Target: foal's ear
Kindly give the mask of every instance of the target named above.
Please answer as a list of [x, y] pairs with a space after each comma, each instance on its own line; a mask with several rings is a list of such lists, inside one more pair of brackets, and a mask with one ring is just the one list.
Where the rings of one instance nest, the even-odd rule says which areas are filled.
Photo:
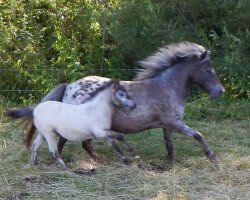
[[115, 91], [116, 90], [119, 89], [120, 85], [120, 80], [113, 80], [112, 87]]

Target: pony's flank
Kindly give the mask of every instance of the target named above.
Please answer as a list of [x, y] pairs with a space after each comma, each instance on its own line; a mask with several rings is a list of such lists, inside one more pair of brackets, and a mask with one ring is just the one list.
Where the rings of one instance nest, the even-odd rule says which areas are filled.
[[202, 55], [207, 51], [204, 47], [194, 43], [186, 42], [176, 44], [168, 45], [164, 47], [159, 49], [154, 55], [152, 55], [141, 61], [139, 63], [143, 68], [144, 69], [140, 69], [135, 79], [133, 80], [141, 80], [154, 77], [168, 69], [178, 63], [185, 60], [190, 60], [201, 59]]

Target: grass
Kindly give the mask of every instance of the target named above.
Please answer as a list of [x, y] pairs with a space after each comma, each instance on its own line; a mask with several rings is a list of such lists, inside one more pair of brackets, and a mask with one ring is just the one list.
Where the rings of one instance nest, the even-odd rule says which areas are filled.
[[[250, 103], [240, 102], [233, 104], [212, 104], [208, 101], [202, 106], [197, 106], [197, 102], [188, 104], [186, 121], [189, 126], [203, 133], [207, 141], [218, 156], [218, 163], [209, 162], [204, 156], [200, 146], [197, 142], [182, 135], [174, 134], [173, 138], [176, 158], [176, 165], [171, 165], [166, 159], [166, 151], [163, 141], [163, 135], [161, 129], [155, 129], [135, 134], [125, 135], [137, 150], [140, 156], [140, 160], [133, 160], [132, 164], [127, 166], [121, 163], [114, 151], [109, 148], [102, 140], [95, 140], [94, 146], [104, 163], [96, 163], [81, 149], [80, 142], [68, 142], [63, 152], [63, 156], [67, 166], [71, 169], [84, 168], [97, 170], [91, 175], [80, 175], [67, 171], [62, 171], [48, 153], [47, 144], [43, 145], [38, 155], [38, 166], [29, 165], [30, 150], [26, 149], [22, 143], [22, 128], [15, 127], [16, 123], [7, 121], [2, 116], [0, 123], [0, 199], [101, 199], [153, 199], [157, 200], [164, 199], [202, 199], [206, 200], [241, 199], [250, 199], [250, 117], [248, 109]], [[138, 164], [145, 167], [141, 169]], [[160, 166], [158, 169], [153, 166]]]

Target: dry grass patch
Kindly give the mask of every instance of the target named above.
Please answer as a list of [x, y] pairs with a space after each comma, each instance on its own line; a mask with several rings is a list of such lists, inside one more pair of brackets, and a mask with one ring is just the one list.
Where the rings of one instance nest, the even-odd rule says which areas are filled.
[[153, 199], [157, 200], [164, 199], [203, 199], [207, 200], [214, 199], [250, 199], [250, 185], [249, 126], [249, 120], [235, 121], [226, 120], [221, 122], [211, 121], [189, 121], [188, 124], [192, 127], [203, 132], [209, 143], [216, 152], [218, 156], [218, 163], [209, 162], [205, 158], [199, 145], [191, 139], [187, 139], [183, 136], [176, 134], [174, 136], [175, 151], [177, 163], [174, 165], [169, 164], [165, 158], [166, 152], [162, 139], [162, 134], [160, 129], [153, 130], [137, 134], [127, 135], [128, 140], [132, 142], [141, 156], [141, 160], [134, 160], [133, 164], [127, 166], [119, 162], [116, 154], [103, 142], [98, 140], [94, 144], [97, 151], [103, 159], [104, 163], [96, 163], [82, 150], [79, 143], [69, 142], [64, 149], [63, 154], [66, 165], [71, 169], [76, 169], [80, 168], [89, 169], [95, 169], [95, 173], [84, 175], [75, 174], [70, 171], [62, 171], [48, 153], [47, 145], [43, 145], [41, 151], [38, 155], [39, 164], [35, 167], [28, 164], [30, 153], [22, 144], [22, 137], [21, 130], [10, 128], [14, 125], [11, 123], [0, 124], [1, 128], [0, 141], [0, 189], [0, 199], [96, 199]]

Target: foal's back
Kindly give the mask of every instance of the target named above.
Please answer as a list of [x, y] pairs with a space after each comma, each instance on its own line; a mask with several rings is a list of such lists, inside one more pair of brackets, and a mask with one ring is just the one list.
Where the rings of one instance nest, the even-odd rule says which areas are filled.
[[55, 133], [59, 134], [63, 137], [70, 140], [84, 140], [92, 138], [95, 136], [98, 137], [98, 135], [93, 135], [93, 133], [99, 133], [98, 129], [110, 129], [111, 126], [112, 104], [110, 103], [108, 98], [104, 99], [107, 95], [108, 90], [104, 91], [93, 99], [83, 104], [77, 105], [72, 105], [60, 102], [54, 101], [47, 101], [38, 105], [35, 109], [33, 114], [34, 116], [34, 123], [37, 129], [43, 134], [50, 134]]

